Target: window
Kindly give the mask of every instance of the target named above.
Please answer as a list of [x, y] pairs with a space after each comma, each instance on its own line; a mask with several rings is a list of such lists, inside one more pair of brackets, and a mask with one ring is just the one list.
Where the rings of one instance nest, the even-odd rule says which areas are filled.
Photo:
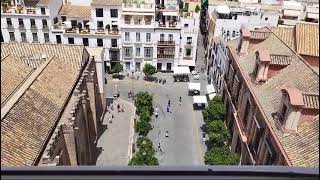
[[41, 14], [45, 15], [46, 13], [45, 8], [41, 8]]
[[113, 47], [117, 47], [117, 39], [111, 39], [111, 46]]
[[231, 36], [230, 35], [230, 31], [228, 29], [227, 31], [227, 37]]
[[6, 18], [7, 23], [8, 27], [12, 26], [12, 23], [11, 18]]
[[187, 44], [191, 44], [192, 42], [192, 37], [187, 37]]
[[185, 26], [187, 29], [188, 25], [189, 24], [184, 24], [184, 28]]
[[117, 18], [118, 16], [118, 9], [110, 9], [111, 18]]
[[266, 162], [262, 163], [268, 165], [273, 165], [275, 161], [276, 157], [276, 154], [273, 146], [269, 138], [266, 138], [264, 141], [266, 148], [267, 152], [266, 153]]
[[136, 33], [136, 42], [140, 42], [140, 33]]
[[83, 38], [83, 45], [85, 46], [89, 46], [89, 43], [88, 38]]
[[101, 8], [96, 8], [96, 17], [103, 17], [103, 9]]
[[146, 42], [151, 42], [151, 33], [146, 33]]
[[74, 44], [74, 38], [68, 38], [68, 44]]
[[160, 34], [160, 41], [164, 41], [164, 34]]
[[61, 42], [61, 35], [56, 35], [56, 42], [59, 44], [61, 44], [62, 40]]
[[145, 58], [152, 58], [152, 50], [154, 49], [150, 48], [146, 48], [144, 49], [145, 51]]
[[103, 39], [98, 38], [97, 41], [97, 46], [99, 47], [103, 47]]
[[232, 37], [235, 37], [235, 31], [232, 31]]
[[173, 34], [169, 34], [169, 41], [173, 41]]
[[38, 42], [38, 37], [37, 33], [32, 33], [33, 38], [33, 42]]
[[26, 37], [26, 33], [25, 32], [21, 32], [21, 40], [22, 42], [26, 42], [27, 41]]
[[97, 21], [97, 28], [99, 29], [103, 29], [103, 21]]
[[245, 128], [247, 124], [247, 120], [250, 110], [251, 106], [249, 101], [248, 99], [245, 107], [243, 122]]
[[254, 129], [255, 133], [254, 136], [252, 140], [252, 144], [255, 155], [256, 154], [258, 150], [260, 142], [260, 138], [262, 137], [263, 133], [263, 129], [258, 122], [255, 116], [253, 118], [254, 122], [252, 123], [255, 123], [255, 131]]
[[279, 116], [279, 120], [281, 124], [283, 124], [287, 113], [287, 109], [288, 109], [286, 105], [284, 103], [283, 106], [281, 110], [281, 112]]
[[24, 24], [23, 19], [18, 19], [20, 29], [22, 27], [24, 27]]
[[49, 37], [49, 33], [44, 33], [44, 38], [46, 43], [50, 42]]
[[130, 70], [130, 65], [131, 67], [130, 63], [131, 62], [125, 62], [126, 70]]
[[72, 28], [76, 28], [77, 26], [77, 20], [71, 20], [71, 24]]
[[136, 50], [136, 56], [139, 57], [140, 57], [140, 47], [137, 47]]
[[130, 41], [130, 33], [129, 32], [125, 32], [125, 41]]
[[87, 20], [83, 20], [83, 24], [84, 28], [85, 28], [89, 29], [89, 25], [86, 25], [90, 22]]
[[30, 21], [31, 27], [35, 27], [35, 19], [30, 19]]
[[130, 49], [128, 48], [124, 48], [124, 53], [125, 57], [131, 57]]
[[191, 50], [192, 49], [188, 48], [186, 50], [186, 56], [191, 56]]
[[42, 21], [43, 28], [47, 28], [48, 26], [47, 25], [47, 21], [48, 20], [44, 19]]
[[10, 40], [11, 41], [15, 41], [15, 37], [14, 32], [9, 32]]

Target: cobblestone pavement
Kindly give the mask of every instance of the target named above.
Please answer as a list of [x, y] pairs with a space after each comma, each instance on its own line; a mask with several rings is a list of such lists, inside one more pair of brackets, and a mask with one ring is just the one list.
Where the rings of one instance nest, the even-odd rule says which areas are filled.
[[[102, 147], [102, 153], [98, 156], [96, 164], [98, 166], [106, 166], [117, 165], [126, 166], [128, 163], [130, 154], [129, 150], [130, 146], [130, 130], [134, 130], [131, 124], [134, 113], [134, 106], [131, 102], [120, 99], [114, 101], [114, 109], [111, 113], [106, 113], [103, 120], [102, 125], [108, 125], [108, 127], [103, 133], [100, 137], [97, 143], [97, 148]], [[124, 107], [124, 112], [117, 113], [116, 105], [119, 104]], [[112, 123], [108, 122], [108, 118], [112, 113], [115, 117], [112, 119]]]

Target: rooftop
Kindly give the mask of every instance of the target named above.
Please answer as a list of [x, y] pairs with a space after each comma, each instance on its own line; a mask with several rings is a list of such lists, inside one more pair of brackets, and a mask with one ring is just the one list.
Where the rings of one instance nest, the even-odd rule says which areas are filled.
[[[298, 166], [315, 167], [319, 166], [319, 120], [311, 118], [307, 121], [304, 121], [299, 125], [297, 133], [284, 134], [284, 133], [276, 127], [276, 123], [272, 115], [273, 113], [278, 112], [282, 95], [281, 89], [288, 88], [295, 88], [308, 94], [316, 94], [318, 100], [307, 104], [306, 106], [317, 107], [319, 102], [319, 74], [310, 67], [301, 57], [296, 55], [296, 53], [285, 44], [274, 34], [270, 32], [270, 36], [260, 43], [249, 50], [247, 55], [240, 57], [235, 53], [240, 38], [227, 42], [237, 58], [240, 65], [241, 69], [245, 76], [263, 111], [267, 118], [267, 122], [269, 123], [276, 135], [288, 158], [293, 166]], [[292, 57], [290, 64], [283, 69], [276, 75], [268, 79], [264, 84], [257, 86], [251, 82], [249, 75], [253, 72], [256, 60], [256, 50], [267, 50], [270, 54], [274, 54]]]
[[112, 6], [121, 6], [123, 1], [121, 0], [92, 0], [91, 6], [92, 5], [97, 5]]
[[283, 41], [290, 47], [297, 51], [298, 53], [302, 55], [317, 56], [319, 57], [319, 25], [318, 23], [314, 23], [298, 22], [294, 28], [286, 27], [274, 27], [270, 29]]
[[[14, 87], [10, 92], [10, 99], [2, 105], [1, 112], [1, 166], [20, 166], [33, 165], [43, 149], [51, 131], [59, 120], [59, 115], [63, 112], [65, 104], [74, 85], [77, 81], [82, 63], [82, 57], [86, 52], [83, 46], [71, 45], [43, 44], [9, 43], [1, 43], [1, 57], [7, 57], [1, 60], [1, 75], [7, 76], [8, 87]], [[46, 56], [46, 60], [38, 65], [28, 78], [25, 74], [29, 72], [31, 68], [29, 62], [34, 60], [24, 61], [22, 57]], [[20, 78], [13, 77], [11, 82], [8, 71], [11, 67], [7, 64], [14, 64], [19, 66], [17, 73], [24, 74]], [[18, 84], [15, 80], [21, 80], [22, 78], [24, 82]], [[23, 66], [26, 70], [20, 70]], [[1, 99], [3, 99], [3, 93], [1, 93]], [[9, 56], [2, 56], [5, 54], [9, 54]], [[3, 68], [8, 70], [2, 72]], [[7, 59], [9, 57], [13, 58]]]
[[79, 6], [67, 4], [68, 5], [63, 5], [59, 12], [60, 15], [65, 15], [69, 18], [91, 18], [91, 7], [89, 6]]

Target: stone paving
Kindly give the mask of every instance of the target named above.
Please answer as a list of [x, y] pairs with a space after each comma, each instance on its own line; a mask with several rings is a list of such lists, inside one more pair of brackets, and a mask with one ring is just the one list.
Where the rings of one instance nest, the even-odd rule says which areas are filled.
[[[130, 142], [132, 138], [130, 134], [133, 130], [132, 124], [134, 113], [134, 107], [133, 103], [120, 99], [114, 101], [114, 110], [110, 113], [106, 113], [103, 120], [102, 125], [108, 125], [108, 127], [103, 133], [99, 139], [97, 143], [97, 148], [102, 147], [102, 151], [99, 155], [97, 159], [96, 166], [110, 166], [117, 165], [126, 166], [128, 163], [130, 155]], [[124, 112], [118, 113], [117, 108], [116, 109], [117, 103], [124, 107]], [[115, 117], [112, 119], [112, 123], [108, 122], [108, 118], [112, 113]]]

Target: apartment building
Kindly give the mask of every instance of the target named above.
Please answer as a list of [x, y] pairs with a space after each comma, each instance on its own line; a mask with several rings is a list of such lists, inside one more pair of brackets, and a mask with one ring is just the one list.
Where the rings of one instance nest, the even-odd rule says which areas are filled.
[[319, 157], [319, 74], [292, 49], [288, 46], [273, 33], [266, 36], [266, 31], [272, 31], [266, 27], [258, 30], [249, 31], [245, 29], [241, 29], [241, 38], [236, 39], [228, 42], [227, 47], [229, 60], [226, 66], [226, 71], [223, 82], [224, 83], [223, 98], [227, 111], [227, 125], [232, 132], [232, 136], [231, 151], [241, 153], [241, 164], [264, 165], [276, 165], [312, 167], [318, 167]]
[[69, 165], [94, 165], [95, 161], [95, 142], [98, 137], [98, 128], [102, 111], [102, 101], [100, 93], [99, 95], [98, 83], [95, 61], [83, 46], [76, 45], [21, 43], [10, 42], [8, 43], [1, 43], [1, 166], [46, 166]]
[[149, 63], [153, 64], [160, 71], [172, 71], [172, 66], [188, 66], [192, 68], [195, 64], [199, 19], [199, 15], [195, 11], [195, 7], [201, 2], [195, 1], [186, 1], [184, 10], [179, 10], [178, 2], [174, 0], [151, 1], [151, 0], [138, 1], [123, 0], [68, 0], [46, 1], [38, 0], [34, 1], [28, 0], [18, 2], [16, 1], [7, 6], [2, 5], [1, 14], [1, 31], [4, 42], [28, 42], [72, 44], [104, 48], [103, 57], [103, 73], [108, 73], [116, 62], [123, 63], [125, 71], [141, 71], [144, 64]]

